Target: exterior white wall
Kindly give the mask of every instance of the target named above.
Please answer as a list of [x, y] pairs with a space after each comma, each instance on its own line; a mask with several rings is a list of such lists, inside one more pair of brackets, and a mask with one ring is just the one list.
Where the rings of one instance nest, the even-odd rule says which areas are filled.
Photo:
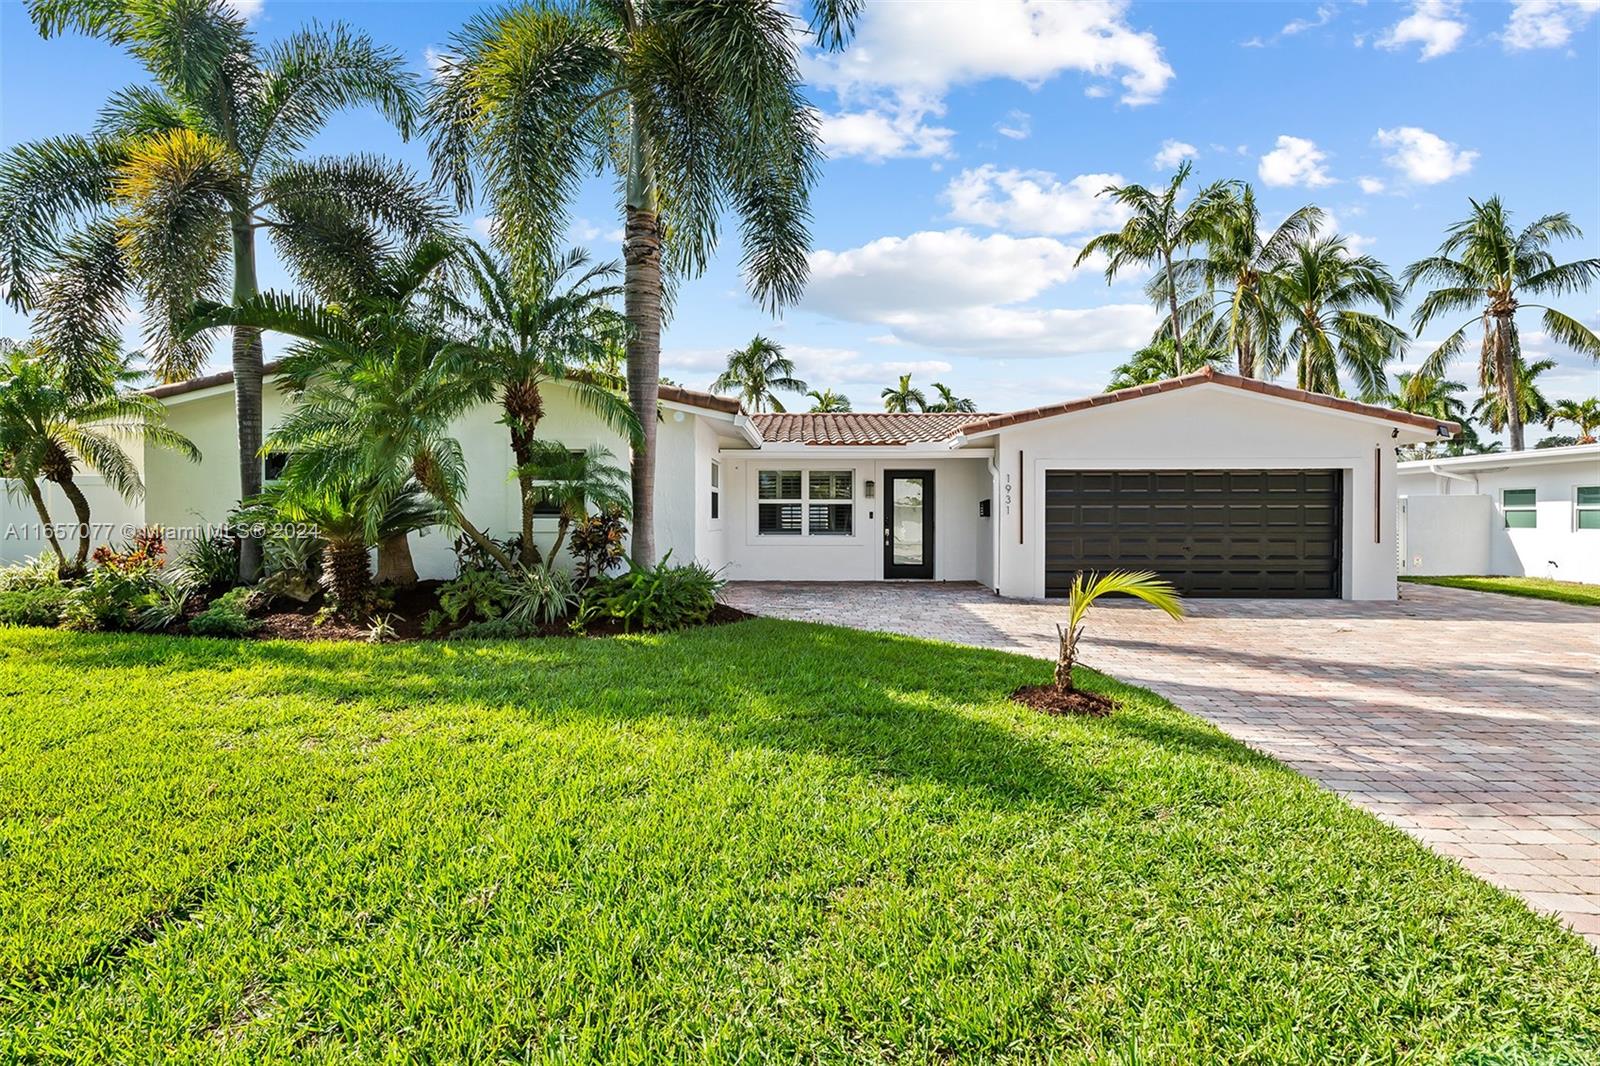
[[1492, 506], [1487, 496], [1406, 495], [1400, 498], [1398, 524], [1400, 572], [1411, 575], [1474, 575], [1490, 573]]
[[[20, 483], [7, 479], [2, 482], [4, 491], [0, 498], [0, 566], [52, 552], [42, 533], [42, 523], [33, 504], [24, 494]], [[105, 543], [121, 544], [127, 540], [132, 531], [144, 525], [142, 501], [136, 499], [130, 503], [111, 490], [98, 475], [79, 472], [73, 478], [90, 505], [91, 549]], [[62, 549], [70, 559], [77, 550], [76, 513], [62, 491], [52, 483], [41, 481], [39, 486]]]
[[[1591, 454], [1546, 459], [1530, 451], [1516, 456], [1485, 457], [1483, 469], [1450, 464], [1440, 467], [1467, 481], [1431, 473], [1425, 463], [1407, 463], [1398, 479], [1398, 493], [1413, 502], [1427, 496], [1478, 496], [1485, 500], [1481, 512], [1486, 529], [1474, 535], [1488, 540], [1487, 558], [1480, 569], [1428, 570], [1432, 573], [1549, 577], [1600, 584], [1600, 530], [1578, 530], [1575, 502], [1577, 488], [1600, 486], [1600, 449]], [[1535, 528], [1506, 528], [1501, 495], [1507, 489], [1534, 489], [1537, 495]], [[1408, 545], [1408, 558], [1417, 552]]]
[[1343, 598], [1388, 601], [1397, 597], [1395, 531], [1395, 445], [1425, 438], [1424, 432], [1402, 428], [1398, 439], [1388, 423], [1216, 385], [1200, 385], [1009, 427], [972, 443], [995, 446], [1001, 484], [996, 529], [1000, 542], [997, 587], [1002, 595], [1025, 598], [1044, 597], [1044, 493], [1046, 472], [1053, 469], [1335, 469], [1344, 471]]
[[[727, 576], [732, 580], [867, 581], [883, 579], [884, 536], [883, 507], [885, 470], [932, 470], [934, 474], [934, 581], [980, 581], [978, 558], [983, 521], [978, 518], [978, 501], [990, 495], [988, 474], [981, 455], [945, 458], [877, 454], [889, 449], [858, 449], [830, 446], [813, 448], [804, 455], [751, 452], [723, 452], [722, 457], [724, 535], [728, 561]], [[756, 472], [761, 469], [853, 470], [854, 533], [850, 536], [762, 536], [757, 531]], [[874, 482], [874, 498], [865, 497], [865, 482]]]

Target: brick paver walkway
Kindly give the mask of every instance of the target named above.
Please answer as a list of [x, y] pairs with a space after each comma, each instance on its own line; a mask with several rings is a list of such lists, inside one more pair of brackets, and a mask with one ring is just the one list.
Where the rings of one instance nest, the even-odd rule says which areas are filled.
[[[1178, 625], [1151, 608], [1124, 600], [1098, 605], [1081, 656], [1089, 666], [1154, 690], [1417, 837], [1486, 879], [1561, 917], [1600, 948], [1600, 610], [1485, 593], [1407, 585], [1400, 603], [1324, 601], [1190, 601], [1190, 617]], [[1002, 599], [972, 585], [734, 583], [728, 601], [755, 613], [901, 633], [1052, 657], [1060, 605]]]

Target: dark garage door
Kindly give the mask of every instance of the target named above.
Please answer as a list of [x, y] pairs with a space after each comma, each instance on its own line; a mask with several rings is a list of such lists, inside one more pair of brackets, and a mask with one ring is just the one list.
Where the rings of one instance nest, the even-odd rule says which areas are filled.
[[1183, 595], [1201, 597], [1327, 598], [1340, 596], [1342, 474], [1334, 470], [1229, 470], [1225, 471], [1051, 471], [1046, 474], [1045, 527], [1046, 595], [1066, 596], [1075, 571], [1154, 570], [1174, 583]]

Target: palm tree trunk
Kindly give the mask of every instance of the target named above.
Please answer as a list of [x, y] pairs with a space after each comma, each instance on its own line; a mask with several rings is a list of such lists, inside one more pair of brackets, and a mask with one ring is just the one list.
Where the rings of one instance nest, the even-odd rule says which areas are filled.
[[21, 479], [25, 492], [33, 504], [41, 522], [41, 526], [45, 539], [58, 558], [58, 570], [67, 569], [67, 561], [55, 532], [52, 519], [36, 481], [31, 477]]
[[514, 573], [517, 565], [506, 553], [471, 522], [454, 502], [444, 504], [458, 527], [481, 549], [497, 562], [506, 573]]
[[653, 503], [659, 381], [662, 281], [658, 203], [655, 174], [649, 148], [635, 112], [632, 126], [626, 196], [624, 304], [631, 330], [627, 345], [627, 370], [629, 401], [643, 431], [631, 457], [631, 488], [633, 508], [632, 559], [638, 566], [653, 566], [656, 557], [653, 524]]
[[91, 515], [89, 502], [69, 473], [61, 477], [52, 479], [62, 490], [67, 497], [74, 511], [77, 522], [78, 541], [74, 560], [70, 567], [76, 575], [85, 571], [89, 554], [91, 535], [90, 521]]
[[1524, 450], [1524, 429], [1516, 362], [1512, 354], [1514, 325], [1509, 315], [1499, 315], [1496, 319], [1496, 358], [1500, 390], [1504, 405], [1510, 450], [1515, 452]]
[[409, 545], [409, 534], [402, 533], [385, 539], [379, 542], [376, 581], [381, 584], [407, 587], [417, 585], [419, 578]]
[[358, 539], [327, 542], [325, 550], [324, 586], [334, 599], [339, 612], [347, 617], [354, 617], [366, 604], [371, 581], [369, 552], [366, 544]]
[[543, 414], [541, 394], [536, 384], [525, 380], [507, 386], [503, 399], [503, 408], [510, 431], [519, 488], [522, 543], [518, 559], [525, 568], [539, 563], [539, 552], [534, 540], [535, 485], [530, 466], [533, 461], [533, 445], [537, 425]]
[[[232, 340], [232, 351], [241, 501], [257, 495], [262, 490], [262, 466], [259, 454], [263, 438], [262, 410], [263, 366], [261, 335], [257, 328], [234, 326]], [[232, 219], [232, 241], [234, 264], [232, 303], [237, 307], [258, 296], [254, 234], [248, 212], [234, 211]], [[259, 574], [262, 558], [262, 544], [258, 537], [240, 536], [239, 578], [246, 583], [254, 581]]]
[[1163, 249], [1163, 257], [1165, 265], [1168, 290], [1170, 314], [1174, 343], [1176, 376], [1180, 376], [1184, 365], [1182, 337], [1179, 322], [1179, 307], [1176, 295], [1176, 286], [1172, 271], [1172, 257], [1170, 249]]

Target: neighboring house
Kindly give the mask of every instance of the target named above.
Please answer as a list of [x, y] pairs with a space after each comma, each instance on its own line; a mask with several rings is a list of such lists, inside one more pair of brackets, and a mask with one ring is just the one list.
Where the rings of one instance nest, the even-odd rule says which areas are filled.
[[[1076, 569], [1152, 568], [1172, 578], [1186, 595], [1395, 598], [1395, 448], [1455, 433], [1450, 423], [1206, 370], [1169, 381], [1008, 414], [749, 414], [733, 399], [672, 387], [662, 387], [656, 503], [658, 551], [720, 567], [730, 579], [863, 581], [890, 578], [981, 582], [1004, 595], [1029, 598], [1063, 595]], [[139, 455], [148, 486], [141, 520], [171, 528], [221, 520], [233, 502], [235, 461], [231, 377], [221, 374], [150, 391], [167, 402], [172, 427], [193, 439], [205, 455], [199, 467], [159, 450]], [[455, 427], [469, 464], [468, 513], [500, 536], [517, 525], [508, 437], [497, 410], [484, 406]], [[548, 384], [540, 436], [577, 447], [603, 443], [623, 459], [625, 443], [578, 406], [562, 384]], [[434, 533], [413, 545], [419, 573], [439, 578], [454, 573], [448, 537]], [[282, 418], [287, 397], [269, 387], [264, 412], [268, 430]]]
[[1396, 489], [1401, 499], [1398, 549], [1401, 573], [1421, 575], [1500, 575], [1549, 577], [1600, 584], [1600, 443], [1567, 447], [1409, 461], [1397, 465]]

